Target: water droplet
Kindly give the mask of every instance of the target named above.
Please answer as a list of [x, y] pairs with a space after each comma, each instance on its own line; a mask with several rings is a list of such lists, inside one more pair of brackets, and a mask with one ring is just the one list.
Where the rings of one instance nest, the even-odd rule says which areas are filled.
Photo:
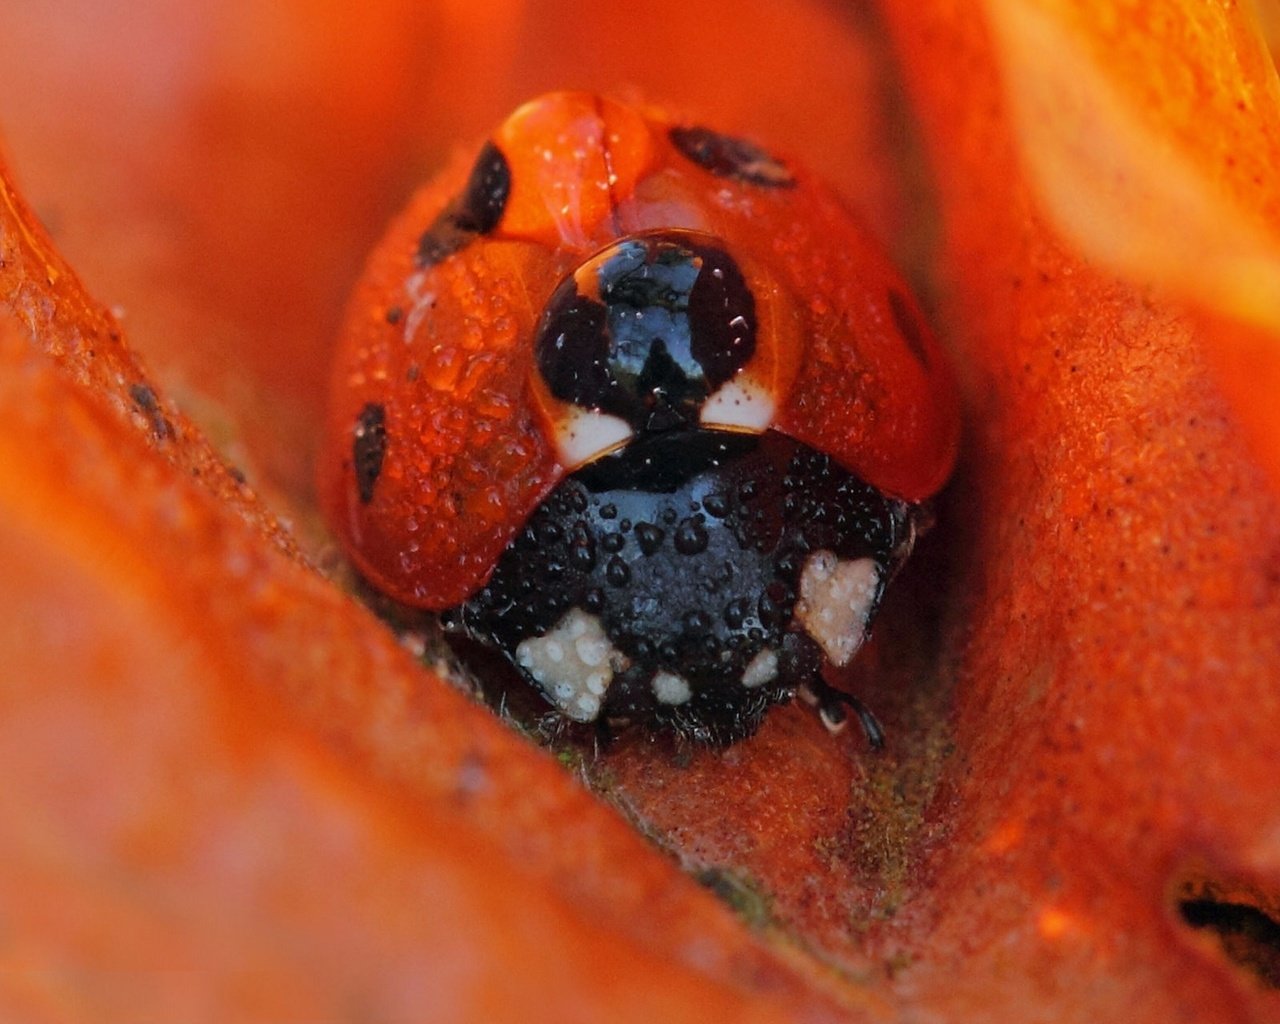
[[589, 536], [580, 536], [575, 538], [569, 554], [569, 560], [573, 568], [585, 573], [595, 568], [596, 556], [594, 546]]
[[729, 628], [735, 630], [740, 629], [744, 624], [748, 610], [746, 599], [739, 598], [727, 603], [723, 613], [724, 621]]
[[674, 536], [674, 544], [677, 551], [685, 555], [697, 555], [705, 551], [709, 543], [709, 535], [699, 518], [690, 518], [681, 523]]
[[661, 528], [649, 523], [639, 523], [634, 530], [642, 552], [646, 555], [652, 555], [659, 550], [666, 534]]
[[703, 502], [703, 507], [708, 514], [717, 518], [723, 518], [729, 513], [729, 504], [728, 500], [724, 495], [716, 494], [707, 495]]
[[609, 561], [606, 566], [606, 580], [611, 586], [621, 587], [630, 583], [631, 573], [629, 566], [620, 558], [615, 555]]

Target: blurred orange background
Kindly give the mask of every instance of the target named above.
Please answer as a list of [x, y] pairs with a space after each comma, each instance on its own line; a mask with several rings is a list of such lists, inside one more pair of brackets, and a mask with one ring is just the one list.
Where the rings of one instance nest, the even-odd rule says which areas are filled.
[[[1176, 0], [721, 3], [220, 3], [54, 3], [0, 8], [0, 130], [16, 192], [0, 208], [0, 545], [1, 769], [0, 1016], [7, 1020], [259, 1019], [1272, 1021], [1280, 1017], [1280, 796], [1273, 767], [1280, 716], [1280, 425], [1276, 420], [1278, 106], [1276, 72], [1251, 8]], [[637, 96], [796, 155], [832, 180], [913, 279], [957, 368], [967, 413], [965, 455], [938, 519], [854, 672], [892, 737], [879, 757], [788, 707], [739, 748], [694, 752], [630, 736], [609, 754], [540, 751], [469, 700], [312, 566], [334, 566], [309, 494], [317, 418], [342, 305], [366, 254], [417, 183], [533, 93], [567, 86]]]

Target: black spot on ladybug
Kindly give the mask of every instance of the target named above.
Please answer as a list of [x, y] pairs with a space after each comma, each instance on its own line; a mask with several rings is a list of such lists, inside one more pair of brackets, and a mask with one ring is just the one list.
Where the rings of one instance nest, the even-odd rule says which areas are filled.
[[403, 309], [398, 306], [392, 306], [387, 309], [385, 313], [385, 319], [388, 324], [393, 326], [399, 323], [403, 316]]
[[357, 417], [353, 437], [353, 464], [358, 494], [361, 502], [367, 505], [372, 499], [374, 487], [382, 469], [386, 446], [385, 413], [382, 405], [375, 403], [366, 403]]
[[551, 392], [561, 400], [621, 417], [639, 431], [660, 431], [696, 425], [698, 411], [707, 397], [748, 363], [755, 351], [757, 326], [754, 297], [739, 267], [716, 237], [685, 231], [666, 231], [626, 237], [587, 261], [555, 290], [544, 311], [534, 345], [539, 369]]
[[492, 232], [499, 222], [510, 194], [511, 178], [509, 165], [504, 155], [493, 143], [489, 142], [482, 148], [454, 213], [455, 224], [463, 230], [485, 235]]
[[[813, 683], [824, 658], [821, 649], [791, 621], [801, 572], [816, 543], [841, 559], [872, 558], [889, 574], [904, 554], [913, 514], [911, 505], [886, 497], [839, 467], [827, 456], [774, 432], [752, 435], [698, 428], [645, 435], [567, 476], [535, 512], [526, 528], [499, 559], [491, 577], [454, 615], [459, 631], [504, 652], [528, 685], [540, 685], [521, 662], [518, 650], [527, 639], [541, 644], [570, 617], [591, 614], [596, 632], [553, 636], [556, 651], [599, 660], [608, 649], [609, 682], [598, 695], [600, 721], [627, 719], [706, 743], [727, 744], [754, 733], [769, 706], [789, 699], [798, 685]], [[606, 553], [622, 519], [632, 520], [636, 542], [587, 564], [573, 554], [591, 540]], [[736, 496], [750, 479], [749, 502], [726, 499], [722, 519], [686, 513], [711, 495]], [[689, 690], [686, 699], [661, 700], [652, 683], [659, 672], [678, 677]], [[777, 673], [747, 685], [743, 675], [767, 647], [776, 659]]]
[[674, 145], [689, 159], [714, 175], [730, 178], [766, 188], [788, 188], [795, 185], [795, 178], [784, 163], [754, 143], [747, 140], [722, 134], [698, 126], [678, 126], [671, 129], [669, 135]]
[[491, 142], [487, 142], [477, 158], [462, 193], [449, 204], [420, 238], [416, 258], [419, 266], [429, 268], [462, 249], [478, 236], [491, 233], [500, 221], [510, 194], [511, 177], [509, 164], [500, 150]]
[[450, 211], [446, 209], [420, 237], [416, 257], [416, 263], [423, 268], [434, 266], [461, 250], [473, 239], [474, 235], [459, 229], [453, 221]]
[[890, 307], [896, 328], [917, 361], [927, 369], [929, 364], [921, 326], [906, 297], [896, 289], [890, 289], [887, 294]]
[[154, 392], [149, 386], [143, 383], [133, 383], [129, 389], [130, 396], [137, 408], [149, 418], [153, 436], [158, 440], [171, 440], [175, 435], [174, 428], [164, 413]]

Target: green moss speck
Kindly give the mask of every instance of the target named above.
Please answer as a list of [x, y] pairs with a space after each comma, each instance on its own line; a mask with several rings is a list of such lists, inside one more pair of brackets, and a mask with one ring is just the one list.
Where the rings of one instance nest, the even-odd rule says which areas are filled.
[[748, 924], [754, 928], [762, 928], [771, 923], [772, 909], [769, 897], [751, 880], [737, 873], [713, 867], [700, 870], [692, 874], [695, 880], [713, 893], [724, 902]]

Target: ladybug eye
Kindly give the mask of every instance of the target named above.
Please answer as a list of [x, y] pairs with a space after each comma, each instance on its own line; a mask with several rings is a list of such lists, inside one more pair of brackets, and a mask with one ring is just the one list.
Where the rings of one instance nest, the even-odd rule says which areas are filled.
[[714, 236], [685, 231], [669, 231], [626, 237], [585, 262], [555, 290], [544, 312], [535, 342], [536, 363], [550, 393], [560, 400], [610, 419], [616, 436], [619, 420], [626, 429], [619, 441], [636, 432], [662, 431], [697, 424], [703, 403], [750, 360], [756, 349], [757, 318], [754, 298], [738, 265]]

